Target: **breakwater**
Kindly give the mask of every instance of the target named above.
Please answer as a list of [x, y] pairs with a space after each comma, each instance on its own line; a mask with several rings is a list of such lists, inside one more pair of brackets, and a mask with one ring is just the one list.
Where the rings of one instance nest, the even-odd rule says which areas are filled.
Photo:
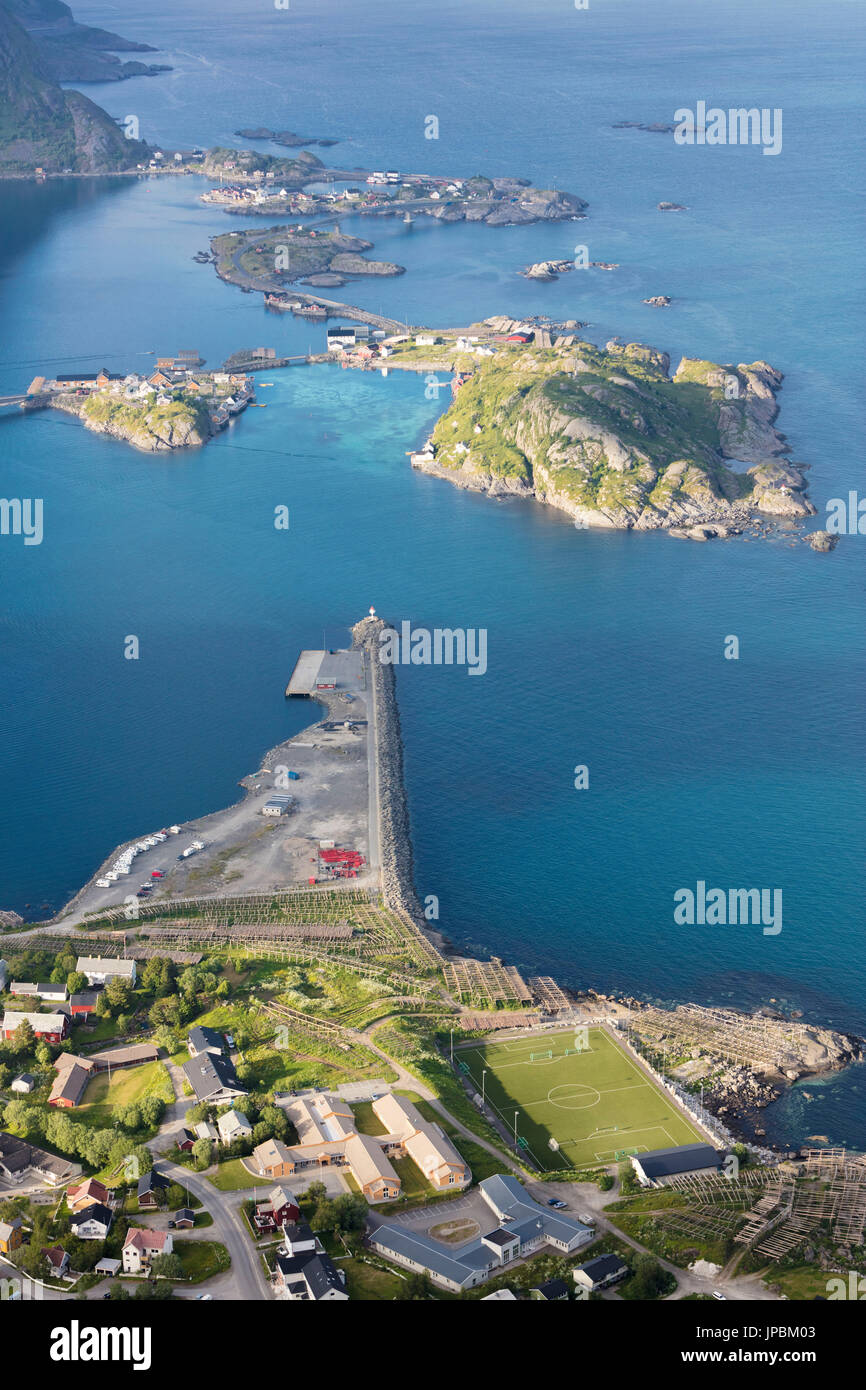
[[379, 661], [379, 633], [389, 625], [380, 619], [372, 617], [362, 620], [352, 628], [353, 645], [364, 650], [368, 666], [373, 706], [370, 733], [374, 741], [372, 755], [377, 771], [377, 805], [379, 821], [379, 853], [383, 900], [390, 909], [404, 913], [437, 950], [446, 943], [439, 933], [431, 930], [424, 916], [415, 890], [413, 857], [403, 764], [403, 746], [393, 666]]

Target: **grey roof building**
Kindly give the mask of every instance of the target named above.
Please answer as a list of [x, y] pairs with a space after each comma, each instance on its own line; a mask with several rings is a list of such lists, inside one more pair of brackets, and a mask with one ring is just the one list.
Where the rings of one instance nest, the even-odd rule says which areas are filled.
[[319, 1253], [291, 1256], [278, 1253], [275, 1261], [276, 1283], [293, 1299], [312, 1301], [342, 1301], [348, 1298], [341, 1276], [328, 1255]]
[[569, 1217], [536, 1203], [517, 1180], [502, 1174], [481, 1181], [479, 1190], [501, 1224], [470, 1244], [451, 1250], [423, 1233], [400, 1226], [383, 1225], [374, 1230], [370, 1238], [371, 1246], [386, 1257], [405, 1267], [429, 1273], [433, 1281], [455, 1292], [476, 1286], [514, 1260], [548, 1244], [567, 1253], [592, 1240], [594, 1233], [587, 1227]]
[[221, 1032], [207, 1027], [197, 1026], [190, 1030], [188, 1037], [188, 1049], [191, 1056], [195, 1057], [203, 1053], [211, 1053], [215, 1055], [222, 1055], [225, 1051], [225, 1039]]
[[629, 1274], [629, 1268], [619, 1256], [614, 1254], [604, 1254], [587, 1261], [572, 1271], [574, 1282], [583, 1288], [593, 1290], [605, 1287]]
[[224, 1056], [206, 1052], [189, 1059], [183, 1066], [183, 1070], [199, 1102], [230, 1102], [236, 1098], [248, 1094], [247, 1090], [241, 1085], [231, 1061]]
[[645, 1186], [662, 1185], [671, 1177], [719, 1169], [724, 1158], [724, 1151], [717, 1151], [710, 1143], [695, 1143], [656, 1150], [633, 1156], [631, 1162], [639, 1181]]

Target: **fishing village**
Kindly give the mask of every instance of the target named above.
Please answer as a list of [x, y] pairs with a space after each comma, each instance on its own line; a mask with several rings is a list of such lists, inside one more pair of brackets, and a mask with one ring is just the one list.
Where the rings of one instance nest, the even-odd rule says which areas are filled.
[[[673, 1010], [525, 974], [502, 960], [468, 957], [448, 942], [415, 891], [394, 668], [378, 659], [386, 625], [371, 608], [343, 649], [302, 651], [287, 679], [285, 698], [316, 703], [322, 717], [264, 757], [235, 805], [189, 823], [168, 825], [118, 847], [52, 922], [27, 924], [4, 913], [1, 1082], [13, 1085], [0, 1140], [0, 1255], [54, 1290], [96, 1294], [116, 1279], [163, 1278], [179, 1297], [190, 1276], [218, 1297], [345, 1300], [405, 1297], [581, 1300], [602, 1297], [771, 1299], [825, 1287], [862, 1239], [866, 1225], [866, 1163], [861, 1156], [819, 1146], [776, 1153], [761, 1140], [760, 1110], [794, 1080], [851, 1065], [861, 1054], [861, 1041], [775, 1014], [681, 1006]], [[87, 1122], [98, 1089], [101, 1114], [131, 1125], [142, 1174], [131, 1181], [108, 1144], [97, 1152]], [[57, 983], [21, 983], [28, 972]]]

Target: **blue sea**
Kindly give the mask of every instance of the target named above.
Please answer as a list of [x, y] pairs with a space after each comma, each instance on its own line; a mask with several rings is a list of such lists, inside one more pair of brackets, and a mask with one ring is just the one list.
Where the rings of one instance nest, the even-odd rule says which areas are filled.
[[[492, 501], [411, 472], [405, 453], [424, 438], [447, 399], [429, 400], [421, 377], [296, 367], [265, 377], [260, 402], [204, 451], [166, 458], [141, 455], [58, 414], [0, 417], [4, 496], [44, 498], [44, 544], [0, 536], [0, 637], [5, 709], [0, 750], [0, 905], [39, 919], [60, 907], [118, 840], [228, 804], [262, 752], [310, 718], [281, 694], [299, 647], [340, 644], [370, 604], [397, 622], [488, 630], [488, 672], [409, 666], [398, 673], [418, 893], [440, 899], [439, 927], [457, 943], [568, 982], [656, 999], [799, 1009], [807, 1019], [866, 1034], [866, 965], [863, 954], [864, 658], [862, 537], [845, 537], [829, 557], [782, 539], [693, 545], [661, 535], [580, 531], [542, 505]], [[144, 138], [171, 145], [243, 144], [234, 129], [260, 125], [341, 139], [325, 162], [466, 176], [515, 174], [577, 193], [590, 203], [585, 221], [518, 228], [344, 221], [407, 275], [351, 285], [350, 299], [412, 321], [457, 326], [496, 312], [580, 318], [598, 343], [614, 335], [721, 362], [768, 361], [785, 373], [779, 425], [808, 472], [819, 525], [830, 499], [864, 487], [860, 72], [864, 54], [864, 10], [852, 0], [803, 3], [593, 0], [585, 12], [564, 1], [293, 0], [287, 12], [254, 0], [160, 0], [138, 9], [81, 1], [75, 17], [153, 44], [173, 73], [85, 88], [116, 117], [137, 114]], [[239, 347], [322, 348], [324, 329], [272, 314], [191, 260], [212, 235], [244, 224], [198, 202], [203, 180], [74, 180], [4, 186], [0, 239], [0, 391], [22, 391], [36, 371], [145, 369], [157, 354], [197, 347], [211, 367]], [[859, 1068], [796, 1088], [766, 1115], [772, 1138], [794, 1144], [813, 1134], [866, 1149], [866, 1072]], [[773, 158], [752, 147], [677, 147], [670, 136], [611, 127], [619, 120], [664, 121], [698, 103], [782, 108], [783, 153]], [[782, 889], [784, 928], [676, 926], [672, 894], [697, 884]], [[577, 244], [621, 270], [575, 272], [550, 285], [517, 274], [528, 261], [571, 257]], [[274, 531], [276, 505], [290, 507], [290, 531]], [[140, 660], [123, 659], [125, 637], [139, 637]], [[656, 293], [675, 299], [666, 312], [641, 304]], [[589, 767], [589, 789], [574, 789], [575, 766]], [[688, 213], [659, 214], [661, 199], [686, 204]], [[439, 117], [439, 140], [423, 138], [428, 115]], [[724, 659], [727, 636], [739, 637], [739, 660]]]

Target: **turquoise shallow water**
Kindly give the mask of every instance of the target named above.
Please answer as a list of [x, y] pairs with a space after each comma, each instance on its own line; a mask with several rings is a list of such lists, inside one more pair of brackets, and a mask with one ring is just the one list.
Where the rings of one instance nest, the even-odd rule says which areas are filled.
[[[866, 1032], [866, 976], [862, 946], [863, 719], [862, 543], [851, 537], [829, 558], [781, 543], [690, 546], [662, 536], [576, 532], [561, 515], [533, 504], [495, 503], [412, 473], [405, 457], [437, 415], [418, 378], [299, 368], [275, 374], [253, 410], [204, 452], [164, 460], [140, 456], [59, 416], [0, 420], [5, 495], [45, 497], [44, 545], [0, 544], [0, 643], [9, 708], [0, 749], [0, 904], [38, 915], [62, 902], [120, 838], [224, 804], [263, 751], [306, 720], [280, 693], [299, 645], [336, 644], [370, 603], [397, 621], [488, 629], [489, 669], [483, 680], [440, 668], [407, 668], [398, 675], [419, 892], [440, 897], [442, 928], [456, 940], [574, 982], [675, 999], [754, 1004], [776, 999], [836, 1025]], [[209, 143], [258, 121], [349, 138], [350, 161], [553, 179], [591, 202], [585, 222], [523, 229], [347, 224], [409, 270], [400, 280], [353, 285], [352, 299], [422, 321], [457, 323], [500, 310], [576, 315], [598, 342], [615, 332], [678, 352], [736, 361], [764, 357], [786, 373], [780, 425], [808, 464], [815, 504], [862, 485], [860, 271], [854, 177], [862, 150], [851, 113], [862, 44], [854, 5], [789, 6], [783, 34], [771, 6], [739, 5], [725, 29], [690, 5], [606, 4], [580, 32], [557, 6], [400, 7], [294, 3], [291, 45], [275, 41], [275, 15], [219, 1], [119, 15], [106, 5], [79, 6], [80, 17], [144, 38], [173, 34], [175, 75], [90, 92], [116, 114], [139, 111], [146, 135]], [[190, 260], [211, 234], [235, 224], [196, 203], [192, 180], [107, 185], [80, 181], [7, 189], [0, 250], [0, 387], [18, 390], [43, 362], [140, 369], [150, 352], [197, 346], [211, 365], [244, 344], [303, 350], [323, 332], [270, 314]], [[753, 150], [678, 150], [660, 136], [610, 130], [615, 119], [663, 120], [698, 98], [784, 107], [785, 149], [777, 160]], [[672, 892], [697, 882], [783, 889], [784, 931], [674, 926]], [[769, 1123], [782, 1140], [820, 1133], [866, 1147], [866, 1105], [859, 1068], [778, 1106]], [[535, 286], [514, 273], [529, 260], [567, 255], [578, 241], [623, 270]], [[368, 81], [396, 25], [404, 60]], [[443, 139], [425, 144], [418, 132], [427, 112], [439, 112]], [[678, 297], [666, 314], [639, 303], [654, 292]], [[121, 659], [125, 634], [141, 637], [141, 661]], [[690, 205], [679, 218], [653, 211], [661, 197]], [[287, 535], [270, 525], [278, 502], [292, 511]], [[590, 790], [573, 790], [575, 764], [589, 764]], [[739, 662], [721, 656], [728, 633], [740, 636]]]

